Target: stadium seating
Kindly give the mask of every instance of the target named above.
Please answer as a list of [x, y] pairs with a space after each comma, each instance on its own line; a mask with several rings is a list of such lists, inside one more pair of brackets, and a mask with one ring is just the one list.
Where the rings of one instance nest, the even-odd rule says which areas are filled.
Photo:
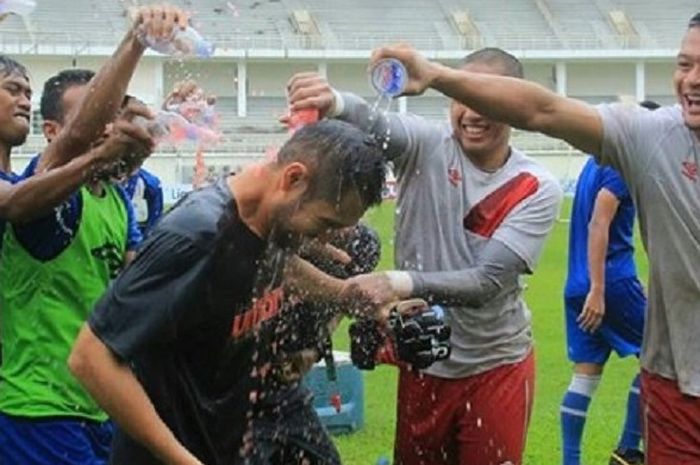
[[[386, 41], [409, 40], [421, 48], [453, 50], [459, 43], [460, 33], [450, 20], [451, 13], [458, 10], [468, 11], [480, 34], [480, 45], [496, 45], [507, 49], [598, 48], [665, 46], [675, 46], [679, 30], [697, 5], [693, 0], [677, 0], [673, 2], [660, 2], [653, 0], [526, 0], [515, 2], [508, 0], [406, 0], [388, 5], [371, 0], [230, 0], [176, 0], [172, 2], [192, 11], [196, 27], [225, 47], [242, 48], [296, 48], [369, 49]], [[16, 17], [5, 20], [0, 35], [3, 41], [31, 41], [54, 34], [54, 40], [109, 44], [124, 31], [125, 23], [125, 9], [131, 2], [116, 0], [72, 0], [68, 2], [56, 0], [41, 0], [27, 27]], [[609, 21], [609, 9], [624, 10], [641, 39], [635, 43], [621, 43], [614, 28]], [[320, 34], [316, 37], [305, 37], [295, 31], [290, 16], [292, 10], [306, 10], [317, 24]]]
[[672, 48], [678, 47], [679, 39], [678, 31], [683, 30], [689, 18], [689, 12], [698, 11], [699, 6], [697, 2], [692, 0], [683, 0], [671, 2], [660, 2], [653, 0], [616, 0], [615, 4], [624, 10], [632, 21], [639, 33], [645, 37], [646, 41], [645, 45], [649, 47]]
[[[697, 11], [697, 0], [675, 0], [667, 2], [651, 0], [406, 0], [390, 3], [370, 0], [169, 0], [193, 12], [193, 25], [224, 51], [317, 49], [328, 51], [333, 59], [343, 60], [343, 52], [365, 52], [380, 44], [405, 40], [422, 49], [463, 53], [478, 46], [497, 46], [526, 55], [533, 51], [569, 50], [573, 55], [581, 50], [674, 49], [689, 16]], [[12, 15], [0, 22], [0, 49], [3, 53], [77, 56], [96, 46], [104, 48], [98, 55], [109, 53], [125, 30], [127, 7], [156, 0], [40, 0], [35, 11], [27, 21]], [[284, 97], [251, 90], [247, 98], [247, 115], [238, 117], [236, 94], [230, 90], [218, 103], [224, 140], [217, 150], [224, 153], [247, 154], [261, 153], [268, 147], [281, 144], [288, 135], [277, 119], [287, 109]], [[432, 94], [407, 100], [407, 110], [435, 121], [447, 121], [447, 99]], [[572, 152], [566, 144], [534, 134], [514, 132], [514, 144], [528, 151], [543, 154]], [[29, 143], [17, 153], [28, 154], [41, 148], [43, 141], [36, 116]], [[621, 11], [635, 33], [624, 37], [611, 21], [611, 11]], [[311, 33], [300, 33], [293, 19], [293, 12], [301, 12], [314, 23]], [[647, 97], [667, 103], [673, 100], [656, 84]], [[617, 95], [608, 95], [603, 98], [586, 97], [592, 102], [615, 99]], [[456, 18], [461, 18], [469, 24], [461, 30]]]

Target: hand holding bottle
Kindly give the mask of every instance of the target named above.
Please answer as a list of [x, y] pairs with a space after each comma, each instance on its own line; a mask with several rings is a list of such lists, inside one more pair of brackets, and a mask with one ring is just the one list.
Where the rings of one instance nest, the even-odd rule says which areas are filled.
[[163, 54], [178, 57], [194, 57], [207, 58], [213, 55], [215, 46], [212, 43], [207, 41], [194, 29], [190, 26], [182, 30], [176, 29], [171, 37], [163, 38], [156, 38], [146, 35], [139, 36], [142, 43], [152, 49]]
[[173, 56], [189, 56], [208, 57], [213, 54], [214, 46], [202, 38], [200, 34], [188, 24], [189, 15], [181, 9], [167, 5], [142, 6], [131, 11], [132, 22], [137, 38], [143, 45], [161, 53]]

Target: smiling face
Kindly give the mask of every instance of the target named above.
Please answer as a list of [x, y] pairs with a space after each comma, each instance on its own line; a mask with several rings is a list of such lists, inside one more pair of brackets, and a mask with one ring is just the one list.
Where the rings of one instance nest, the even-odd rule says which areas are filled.
[[25, 141], [30, 129], [31, 101], [32, 92], [28, 79], [24, 76], [18, 73], [13, 72], [0, 78], [0, 142], [11, 147], [22, 145]]
[[[485, 161], [494, 156], [500, 155], [508, 148], [510, 133], [510, 127], [505, 124], [486, 118], [460, 102], [453, 100], [450, 107], [450, 118], [454, 136], [463, 150], [470, 158], [481, 161]], [[505, 73], [500, 65], [473, 62], [461, 67], [466, 71], [489, 74], [504, 75]]]
[[689, 128], [697, 133], [700, 133], [700, 25], [689, 28], [683, 40], [677, 59], [676, 69], [673, 78], [674, 86], [678, 100], [682, 107], [684, 122]]

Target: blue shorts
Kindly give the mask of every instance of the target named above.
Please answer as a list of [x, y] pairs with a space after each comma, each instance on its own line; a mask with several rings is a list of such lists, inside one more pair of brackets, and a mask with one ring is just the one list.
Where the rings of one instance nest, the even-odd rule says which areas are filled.
[[62, 418], [43, 418], [39, 419], [8, 416], [0, 413], [0, 464], [35, 465], [105, 465], [108, 459], [114, 427], [110, 421], [102, 423], [86, 420]]
[[592, 334], [584, 331], [578, 326], [577, 318], [582, 311], [586, 296], [565, 297], [568, 358], [575, 363], [592, 363], [601, 365], [605, 364], [613, 349], [621, 357], [632, 355], [638, 356], [641, 350], [647, 302], [640, 281], [635, 278], [628, 278], [606, 285], [605, 300], [606, 311], [601, 326]]

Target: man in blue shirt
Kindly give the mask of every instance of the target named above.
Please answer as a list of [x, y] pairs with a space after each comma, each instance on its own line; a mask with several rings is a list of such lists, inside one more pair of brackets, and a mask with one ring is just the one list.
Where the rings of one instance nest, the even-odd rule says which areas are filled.
[[[579, 465], [583, 430], [590, 401], [600, 381], [604, 365], [614, 349], [622, 358], [631, 355], [639, 356], [643, 335], [646, 301], [642, 286], [637, 276], [634, 258], [633, 230], [635, 210], [631, 196], [621, 176], [613, 168], [600, 166], [591, 157], [584, 166], [577, 182], [570, 223], [568, 272], [565, 290], [566, 321], [568, 357], [574, 364], [574, 372], [571, 383], [563, 399], [560, 410], [563, 445], [563, 465]], [[638, 374], [633, 381], [629, 393], [624, 429], [617, 448], [611, 455], [610, 465], [643, 464], [644, 456], [639, 450], [641, 431], [640, 400], [639, 396], [640, 382]], [[652, 101], [642, 105], [654, 110]]]

